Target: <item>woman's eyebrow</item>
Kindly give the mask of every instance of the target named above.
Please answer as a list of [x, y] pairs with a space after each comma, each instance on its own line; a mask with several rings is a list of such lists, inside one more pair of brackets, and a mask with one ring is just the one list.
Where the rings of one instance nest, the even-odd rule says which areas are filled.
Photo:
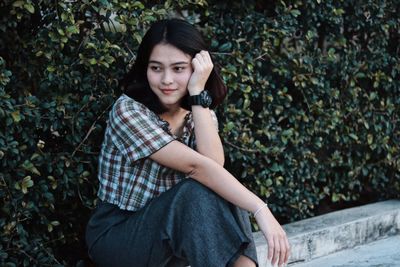
[[170, 65], [180, 65], [189, 64], [189, 62], [183, 61], [179, 61], [181, 62], [176, 62]]
[[[178, 61], [180, 62], [175, 62], [170, 65], [182, 65], [189, 64], [189, 62], [183, 61]], [[150, 65], [150, 63], [155, 64], [163, 65], [164, 64], [160, 62], [155, 60], [150, 60], [149, 63]]]

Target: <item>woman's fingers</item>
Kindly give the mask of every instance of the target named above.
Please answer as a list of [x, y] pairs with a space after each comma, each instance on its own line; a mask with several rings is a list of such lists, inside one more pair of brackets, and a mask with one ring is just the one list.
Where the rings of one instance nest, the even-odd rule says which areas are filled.
[[284, 233], [279, 239], [281, 250], [279, 256], [279, 261], [278, 265], [281, 266], [285, 263], [286, 263], [286, 256], [288, 251], [288, 247], [286, 245], [285, 238], [286, 240]]
[[268, 261], [269, 259], [272, 263], [272, 259], [274, 255], [274, 239], [272, 238], [267, 238], [268, 248]]
[[203, 65], [204, 65], [204, 60], [203, 56], [199, 53], [197, 55], [196, 53], [195, 59], [197, 59], [200, 64]]
[[195, 58], [192, 59], [192, 63], [194, 70], [198, 69], [200, 68], [200, 64], [199, 59], [195, 57]]
[[285, 257], [285, 264], [289, 263], [288, 262], [289, 256], [290, 256], [291, 248], [287, 237], [285, 233], [285, 241], [287, 249]]
[[278, 262], [278, 266], [283, 266], [283, 264], [287, 264], [290, 253], [290, 248], [288, 240], [284, 231], [282, 229], [282, 232], [278, 231], [278, 233], [272, 234], [267, 238], [268, 246], [268, 258], [271, 262], [272, 265], [274, 265]]
[[271, 261], [272, 265], [275, 265], [279, 258], [280, 252], [281, 251], [280, 242], [277, 236], [276, 236], [273, 238], [274, 242], [274, 249], [273, 256]]
[[203, 66], [205, 69], [209, 69], [213, 67], [212, 61], [210, 55], [207, 51], [202, 50], [202, 51], [196, 54], [193, 60], [196, 59], [198, 63], [199, 66]]
[[208, 51], [206, 51], [202, 50], [199, 54], [203, 57], [204, 61], [209, 64], [211, 63], [212, 64], [211, 56], [210, 55]]
[[203, 90], [213, 68], [213, 66], [210, 55], [207, 51], [201, 51], [194, 56], [192, 60], [193, 73], [188, 83], [188, 90], [192, 93], [198, 94], [199, 93]]
[[203, 76], [208, 79], [208, 77], [210, 74], [213, 68], [213, 66], [209, 53], [206, 51], [202, 51], [198, 53], [197, 53], [193, 59], [192, 58], [192, 63], [194, 71], [195, 72], [196, 72], [201, 76]]

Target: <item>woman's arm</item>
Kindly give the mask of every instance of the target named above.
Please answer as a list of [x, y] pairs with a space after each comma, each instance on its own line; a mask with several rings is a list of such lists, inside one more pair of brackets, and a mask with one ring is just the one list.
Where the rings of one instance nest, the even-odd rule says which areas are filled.
[[192, 106], [192, 112], [194, 124], [197, 151], [201, 154], [213, 160], [217, 163], [222, 166], [224, 165], [224, 153], [222, 144], [216, 127], [209, 108], [205, 108], [201, 106]]
[[[198, 153], [185, 145], [177, 141], [173, 141], [168, 144], [150, 156], [151, 159], [167, 167], [186, 173], [191, 177], [209, 188], [228, 201], [235, 205], [253, 213], [261, 207], [265, 204], [260, 198], [243, 186], [240, 182], [221, 166], [211, 159]], [[256, 220], [268, 243], [268, 255], [274, 265], [279, 257], [279, 266], [288, 260], [289, 254], [289, 244], [285, 233], [268, 208], [264, 207], [257, 215]]]
[[208, 187], [227, 200], [240, 207], [248, 211], [253, 212], [265, 203], [246, 188], [224, 168], [211, 159], [198, 153], [185, 145], [173, 140], [172, 142], [168, 144], [150, 156], [151, 159], [165, 166], [179, 171], [184, 173]]
[[[209, 109], [201, 106], [194, 105], [192, 107], [192, 111], [194, 123], [197, 151], [201, 154], [213, 160], [223, 167], [224, 163], [224, 153], [222, 144]], [[197, 95], [201, 93], [213, 68], [213, 64], [210, 56], [207, 51], [202, 51], [196, 55], [192, 60], [192, 65], [194, 71], [188, 83], [188, 90], [190, 95]]]
[[[200, 107], [192, 106], [192, 108], [195, 124], [195, 129], [197, 148], [200, 154], [186, 146], [173, 141], [159, 150], [150, 157], [161, 164], [188, 174], [189, 176], [203, 184], [233, 204], [253, 213], [261, 208], [260, 212], [257, 213], [256, 220], [268, 243], [268, 256], [274, 266], [279, 257], [279, 266], [287, 262], [289, 255], [289, 244], [285, 233], [268, 208], [262, 208], [264, 205], [263, 201], [237, 181], [232, 175], [221, 166], [223, 154], [222, 146], [215, 128], [213, 128], [211, 115], [208, 109]], [[194, 71], [188, 83], [188, 90], [190, 95], [195, 95], [200, 93], [204, 88], [213, 66], [209, 52], [202, 51], [193, 58], [192, 63]]]

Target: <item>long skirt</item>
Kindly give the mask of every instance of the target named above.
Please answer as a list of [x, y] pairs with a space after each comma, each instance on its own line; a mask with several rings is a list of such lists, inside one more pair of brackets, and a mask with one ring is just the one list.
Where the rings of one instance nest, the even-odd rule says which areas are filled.
[[255, 245], [251, 230], [248, 213], [223, 199], [211, 190], [195, 180], [189, 178], [184, 180], [151, 201], [143, 208], [137, 211], [120, 210], [118, 206], [100, 201], [89, 220], [86, 230], [86, 240], [90, 257], [97, 266], [114, 267], [173, 267], [177, 266], [206, 267], [218, 267], [231, 266], [242, 255], [246, 256], [254, 261], [258, 267]]

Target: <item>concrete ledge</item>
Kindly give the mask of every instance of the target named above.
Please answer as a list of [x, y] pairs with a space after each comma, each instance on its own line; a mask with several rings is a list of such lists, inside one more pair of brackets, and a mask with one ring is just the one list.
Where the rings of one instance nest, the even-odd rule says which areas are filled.
[[[339, 251], [357, 246], [357, 245], [364, 244], [392, 235], [400, 234], [400, 200], [390, 200], [334, 212], [292, 223], [283, 226], [288, 235], [292, 250], [291, 256], [289, 260], [289, 264], [304, 262]], [[271, 266], [267, 260], [267, 244], [265, 239], [261, 232], [255, 232], [254, 236], [260, 267], [267, 267]]]

